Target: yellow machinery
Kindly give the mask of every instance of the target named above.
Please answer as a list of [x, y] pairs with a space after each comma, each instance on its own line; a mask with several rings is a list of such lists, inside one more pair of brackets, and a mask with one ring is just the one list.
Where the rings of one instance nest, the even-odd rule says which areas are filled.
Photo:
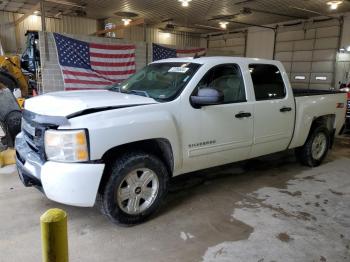
[[23, 70], [22, 72], [20, 58], [19, 56], [0, 56], [0, 81], [12, 91], [13, 91], [14, 88], [20, 88], [22, 97], [27, 97], [29, 93], [29, 80], [28, 76], [24, 75]]

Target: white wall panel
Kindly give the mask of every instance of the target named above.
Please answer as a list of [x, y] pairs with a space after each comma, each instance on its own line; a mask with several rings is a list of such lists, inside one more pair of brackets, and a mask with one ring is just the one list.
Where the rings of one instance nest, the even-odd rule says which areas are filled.
[[240, 56], [240, 57], [245, 55], [246, 51], [245, 35], [244, 32], [237, 32], [239, 33], [234, 33], [222, 35], [213, 35], [209, 36], [208, 45], [208, 50], [207, 54], [212, 56], [213, 55], [223, 55]]
[[303, 73], [309, 73], [311, 71], [311, 67], [312, 63], [310, 62], [293, 62], [292, 67], [292, 72]]
[[313, 61], [335, 61], [336, 57], [336, 53], [334, 49], [327, 49], [323, 50], [314, 50], [313, 55]]
[[293, 42], [277, 42], [276, 45], [275, 51], [278, 52], [288, 51], [292, 51], [293, 49]]
[[290, 62], [283, 62], [282, 60], [282, 63], [285, 68], [286, 72], [289, 72], [287, 73], [291, 72], [292, 67], [292, 63]]
[[[310, 39], [312, 40], [305, 40], [295, 41], [294, 44], [294, 50], [298, 51], [311, 50], [313, 49], [314, 44], [314, 40]], [[289, 43], [294, 43], [292, 42], [291, 42]]]
[[277, 41], [288, 41], [303, 40], [304, 38], [304, 32], [303, 30], [300, 30], [296, 31], [292, 31], [282, 32], [277, 35]]
[[276, 60], [283, 61], [292, 61], [293, 52], [278, 52], [280, 53], [276, 53], [275, 58]]
[[262, 58], [269, 59], [273, 59], [274, 47], [274, 31], [270, 30], [264, 30], [256, 31], [250, 30], [248, 31], [247, 42], [247, 56], [249, 57]]
[[293, 61], [310, 61], [312, 60], [312, 56], [313, 52], [311, 51], [295, 51], [293, 54]]
[[340, 33], [340, 27], [338, 26], [334, 26], [330, 27], [318, 28], [316, 31], [316, 38], [333, 37], [338, 37]]
[[312, 64], [312, 68], [311, 72], [319, 73], [323, 72], [328, 73], [333, 73], [334, 69], [334, 61], [323, 61], [321, 62], [313, 62]]
[[330, 38], [324, 38], [316, 39], [315, 44], [315, 49], [338, 49], [339, 39], [338, 37], [334, 37]]

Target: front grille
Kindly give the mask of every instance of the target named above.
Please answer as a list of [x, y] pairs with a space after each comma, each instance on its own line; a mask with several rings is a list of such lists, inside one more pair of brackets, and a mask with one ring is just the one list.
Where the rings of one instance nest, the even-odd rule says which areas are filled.
[[41, 160], [45, 161], [46, 160], [45, 156], [44, 143], [44, 134], [45, 130], [49, 127], [41, 125], [31, 120], [24, 117], [23, 116], [22, 123], [22, 131], [26, 142], [33, 152], [37, 153]]
[[346, 114], [347, 118], [350, 118], [350, 100], [348, 100], [347, 103], [347, 110]]

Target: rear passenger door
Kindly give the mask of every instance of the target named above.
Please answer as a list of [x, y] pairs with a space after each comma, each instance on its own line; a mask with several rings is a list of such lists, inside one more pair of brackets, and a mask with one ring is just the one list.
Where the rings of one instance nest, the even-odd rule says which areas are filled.
[[282, 74], [277, 66], [268, 64], [249, 64], [249, 70], [251, 75], [255, 97], [254, 114], [254, 131], [253, 144], [251, 153], [251, 157], [255, 157], [267, 154], [285, 150], [290, 142], [293, 133], [295, 113], [295, 106], [293, 94], [288, 93], [288, 89], [283, 80]]

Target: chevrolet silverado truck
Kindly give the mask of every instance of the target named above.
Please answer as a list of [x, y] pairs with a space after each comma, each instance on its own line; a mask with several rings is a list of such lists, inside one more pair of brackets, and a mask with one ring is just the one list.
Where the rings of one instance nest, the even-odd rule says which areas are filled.
[[277, 61], [229, 57], [205, 57], [200, 58], [177, 58], [158, 61], [150, 64], [122, 83], [110, 86], [103, 90], [94, 90], [50, 93], [26, 100], [23, 114], [22, 131], [16, 138], [17, 166], [20, 178], [25, 185], [38, 187], [51, 200], [69, 205], [85, 207], [100, 206], [102, 213], [115, 223], [132, 224], [143, 222], [160, 207], [166, 195], [170, 178], [186, 173], [248, 159], [294, 148], [300, 162], [311, 167], [320, 165], [326, 156], [335, 135], [339, 133], [344, 123], [346, 106], [346, 94], [328, 91], [292, 90], [283, 65]]

